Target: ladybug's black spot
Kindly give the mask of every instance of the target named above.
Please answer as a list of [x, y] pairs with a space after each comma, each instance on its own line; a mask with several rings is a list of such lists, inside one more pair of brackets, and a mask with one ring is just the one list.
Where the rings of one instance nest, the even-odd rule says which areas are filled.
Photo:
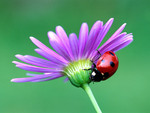
[[107, 72], [103, 74], [105, 75], [104, 76], [107, 78], [109, 75], [109, 73]]
[[108, 52], [113, 56], [115, 55], [111, 52]]
[[111, 67], [114, 67], [115, 66], [114, 62], [111, 61], [110, 63]]

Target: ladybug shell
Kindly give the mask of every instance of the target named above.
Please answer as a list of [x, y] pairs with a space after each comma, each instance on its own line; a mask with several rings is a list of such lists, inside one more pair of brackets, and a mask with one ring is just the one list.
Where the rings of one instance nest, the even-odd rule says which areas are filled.
[[108, 51], [104, 53], [98, 60], [96, 66], [97, 70], [100, 71], [100, 72], [103, 76], [103, 80], [105, 80], [112, 76], [116, 71], [118, 67], [118, 59], [114, 52], [110, 51]]

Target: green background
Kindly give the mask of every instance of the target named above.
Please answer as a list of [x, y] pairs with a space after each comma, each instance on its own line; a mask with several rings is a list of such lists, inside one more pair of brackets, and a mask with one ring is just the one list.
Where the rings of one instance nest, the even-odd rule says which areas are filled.
[[63, 82], [64, 78], [60, 78], [52, 81], [37, 83], [10, 83], [11, 78], [25, 77], [26, 71], [17, 68], [11, 62], [14, 60], [20, 61], [13, 56], [16, 54], [40, 56], [33, 51], [37, 47], [29, 40], [29, 36], [34, 36], [45, 44], [50, 47], [47, 35], [48, 30], [55, 31], [56, 25], [61, 25], [66, 30], [67, 34], [74, 32], [78, 34], [82, 22], [87, 22], [90, 28], [96, 20], [101, 20], [105, 23], [109, 18], [114, 17], [114, 22], [110, 30], [104, 39], [103, 44], [123, 23], [127, 23], [127, 27], [123, 30], [129, 33], [133, 33], [134, 41], [127, 47], [116, 53], [120, 61], [119, 68], [115, 75], [106, 81], [98, 83], [90, 84], [92, 90], [103, 112], [104, 113], [150, 113], [150, 75], [149, 71], [150, 57], [150, 39], [149, 35], [150, 31], [150, 0], [87, 0], [83, 1], [75, 0], [0, 0], [0, 73], [0, 113], [96, 113], [87, 95], [81, 88], [77, 88], [71, 85], [70, 82], [65, 83]]

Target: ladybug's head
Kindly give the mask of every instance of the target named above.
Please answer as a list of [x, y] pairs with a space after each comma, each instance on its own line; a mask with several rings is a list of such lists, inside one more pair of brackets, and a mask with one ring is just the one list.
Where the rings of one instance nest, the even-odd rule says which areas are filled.
[[90, 80], [96, 82], [100, 82], [103, 78], [102, 74], [96, 69], [94, 68], [91, 73]]
[[98, 70], [96, 69], [98, 68], [93, 68], [90, 76], [90, 80], [94, 82], [100, 82], [101, 80], [105, 80], [109, 77], [109, 73], [105, 72], [107, 73], [102, 73]]

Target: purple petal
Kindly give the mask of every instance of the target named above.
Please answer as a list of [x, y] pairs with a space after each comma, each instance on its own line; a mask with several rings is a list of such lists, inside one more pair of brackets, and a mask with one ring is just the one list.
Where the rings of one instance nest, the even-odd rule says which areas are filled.
[[117, 36], [122, 32], [126, 25], [126, 23], [124, 23], [114, 34], [110, 37], [108, 41], [110, 40], [110, 41]]
[[122, 32], [126, 25], [126, 23], [124, 23], [112, 36], [106, 41], [108, 42], [104, 42], [106, 43], [102, 45], [101, 48], [103, 48], [103, 46], [108, 45], [106, 44], [112, 41], [110, 40], [112, 40]]
[[83, 56], [83, 52], [85, 49], [86, 42], [88, 37], [88, 27], [87, 23], [83, 23], [81, 26], [79, 36], [79, 58], [82, 58]]
[[97, 51], [95, 50], [94, 49], [88, 57], [90, 60], [94, 61], [96, 61], [94, 60], [99, 58], [99, 55]]
[[62, 77], [64, 75], [57, 75], [55, 74], [51, 77], [50, 77], [38, 80], [30, 81], [33, 82], [40, 82], [52, 80]]
[[113, 22], [114, 18], [112, 18], [108, 20], [106, 24], [105, 24], [103, 29], [100, 35], [101, 37], [101, 41], [103, 39], [109, 30]]
[[67, 60], [69, 61], [70, 59], [70, 57], [67, 52], [66, 49], [62, 43], [62, 42], [58, 36], [53, 32], [49, 31], [51, 32], [48, 32], [49, 41], [51, 45], [55, 50], [57, 52]]
[[57, 64], [44, 59], [38, 58], [33, 56], [27, 55], [23, 56], [28, 60], [34, 62], [38, 64], [44, 65], [45, 67], [52, 68], [56, 68], [63, 67], [63, 66], [59, 64], [60, 65]]
[[89, 39], [92, 38], [92, 35], [94, 31], [98, 29], [99, 31], [103, 24], [104, 23], [99, 20], [95, 22], [92, 27], [89, 34]]
[[99, 46], [97, 45], [95, 45], [95, 41], [96, 41], [98, 37], [97, 37], [100, 31], [101, 29], [102, 31], [102, 27], [103, 23], [104, 22], [99, 21], [95, 22], [95, 23], [92, 27], [90, 31], [88, 40], [87, 41], [86, 48], [85, 52], [86, 50], [85, 54], [85, 58], [88, 58], [91, 53], [93, 50], [95, 46], [97, 46], [95, 47]]
[[58, 65], [62, 65], [67, 66], [67, 64], [66, 64], [62, 62], [61, 62], [55, 58], [48, 54], [44, 51], [40, 49], [35, 49], [35, 53], [36, 52], [40, 55], [49, 60], [50, 60], [50, 62], [56, 63]]
[[25, 70], [30, 71], [36, 72], [47, 73], [56, 72], [60, 72], [63, 70], [57, 69], [44, 68], [33, 66], [26, 64], [15, 61], [12, 62], [16, 64], [16, 67], [18, 67]]
[[64, 66], [61, 65], [57, 65], [57, 64], [43, 59], [28, 55], [22, 56], [24, 55], [18, 55], [20, 54], [14, 56], [16, 56], [16, 57], [24, 62], [34, 65], [42, 67], [55, 68], [60, 68]]
[[31, 41], [37, 46], [41, 49], [51, 57], [52, 57], [58, 60], [59, 61], [60, 61], [66, 64], [69, 62], [67, 61], [63, 58], [63, 57], [59, 55], [49, 48], [42, 43], [40, 41], [33, 37], [30, 37]]
[[[45, 75], [45, 73], [43, 74], [36, 74], [30, 73], [26, 73], [27, 76], [32, 76], [32, 77], [40, 75]], [[50, 74], [50, 73], [49, 72], [49, 74]]]
[[109, 19], [107, 23], [104, 25], [102, 30], [100, 31], [96, 41], [95, 42], [95, 46], [94, 44], [93, 50], [96, 50], [97, 48], [100, 44], [103, 39], [109, 30], [112, 24], [114, 19], [112, 18], [110, 19]]
[[130, 44], [133, 40], [132, 35], [131, 37], [125, 40], [117, 46], [111, 49], [111, 51], [114, 51], [115, 52], [125, 47]]
[[[51, 73], [38, 74], [28, 73], [25, 74], [28, 76], [32, 76], [32, 77], [40, 75], [50, 75]], [[57, 73], [56, 72], [56, 74], [57, 74]]]
[[71, 49], [72, 52], [75, 60], [77, 60], [79, 51], [79, 46], [77, 37], [75, 33], [73, 33], [69, 35], [69, 41]]
[[[12, 79], [11, 82], [29, 82], [37, 80], [45, 79], [46, 78], [53, 77], [54, 75], [54, 73], [49, 74], [37, 75], [33, 77], [19, 78]], [[56, 72], [55, 75], [57, 75]]]
[[68, 52], [68, 55], [72, 61], [73, 59], [74, 58], [69, 44], [69, 40], [67, 35], [65, 31], [61, 26], [57, 26], [56, 29], [56, 33], [60, 39], [64, 48], [65, 48], [66, 52], [67, 54]]
[[22, 78], [15, 78], [10, 81], [12, 82], [29, 82], [34, 80], [43, 79], [49, 77], [50, 77], [50, 75], [46, 75], [42, 74], [44, 75], [38, 75], [34, 77], [30, 77]]
[[126, 37], [127, 36], [126, 33], [121, 33], [123, 34], [119, 34], [116, 38], [115, 36], [113, 39], [110, 40], [109, 38], [103, 45], [104, 46], [102, 46], [97, 50], [101, 52], [102, 55], [105, 51], [106, 53], [107, 48], [108, 48], [113, 44], [118, 43], [118, 41]]
[[[124, 36], [124, 33], [121, 34], [117, 36], [119, 37], [115, 37], [117, 38], [110, 41], [112, 42], [107, 43], [104, 48], [98, 49], [102, 55], [104, 53], [107, 51], [111, 51], [115, 52], [125, 47], [130, 44], [133, 40], [133, 38], [132, 34], [128, 34]], [[97, 53], [95, 53], [93, 54], [94, 58], [93, 58], [95, 62], [97, 56], [99, 56], [99, 54]]]
[[[131, 39], [132, 39], [133, 36], [130, 34], [124, 36], [122, 35], [119, 36], [115, 39], [117, 40], [111, 40], [113, 41], [109, 43], [111, 44], [108, 43], [107, 46], [104, 47], [106, 48], [100, 49], [99, 50], [102, 54], [106, 52], [106, 51], [110, 51], [114, 48], [127, 41]], [[118, 37], [119, 37], [119, 38], [118, 39]]]

